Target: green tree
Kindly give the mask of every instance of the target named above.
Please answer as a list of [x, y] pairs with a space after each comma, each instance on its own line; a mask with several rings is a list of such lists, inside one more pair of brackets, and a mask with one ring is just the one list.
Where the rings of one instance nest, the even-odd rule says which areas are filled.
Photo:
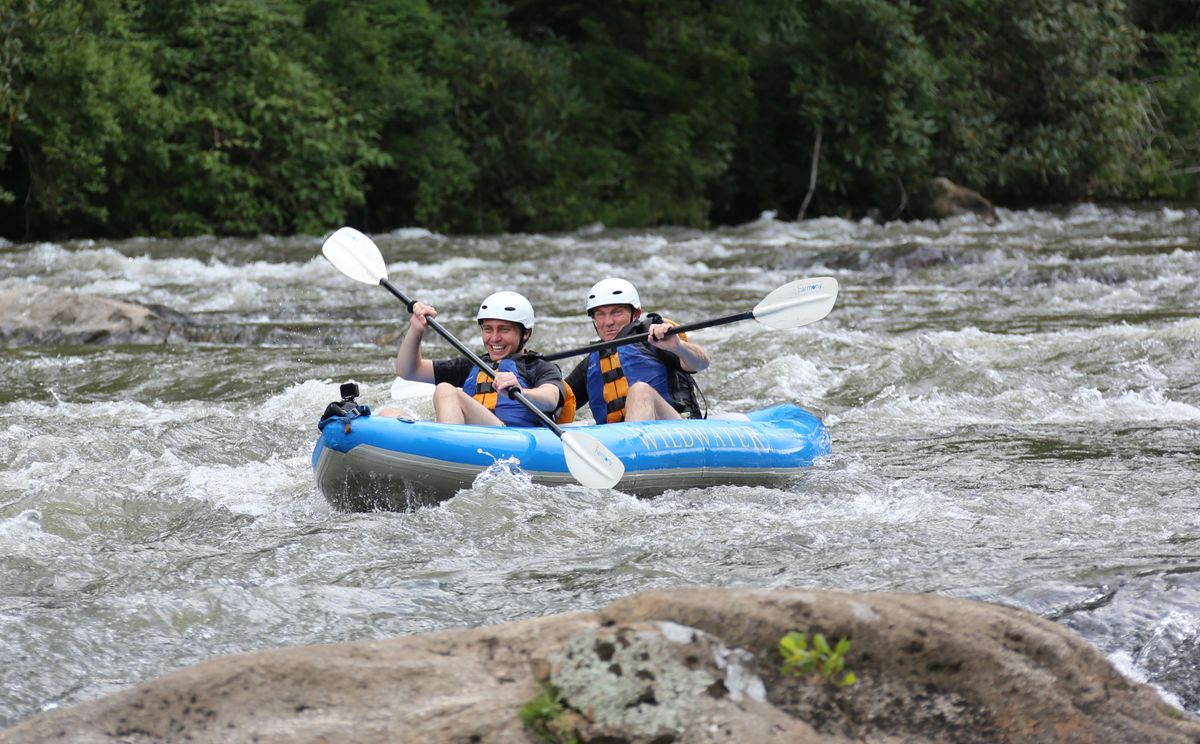
[[913, 27], [918, 13], [909, 3], [886, 0], [811, 0], [802, 3], [764, 2], [752, 7], [764, 27], [742, 36], [755, 84], [752, 106], [745, 111], [735, 164], [729, 180], [721, 185], [719, 218], [732, 221], [747, 219], [764, 209], [778, 210], [786, 216], [839, 213], [863, 205], [895, 207], [902, 203], [902, 184], [929, 172], [938, 106], [936, 85], [942, 73]]
[[1147, 42], [1139, 60], [1137, 81], [1153, 95], [1155, 130], [1153, 144], [1156, 159], [1153, 166], [1138, 174], [1144, 187], [1139, 196], [1194, 200], [1200, 198], [1200, 5], [1190, 0], [1141, 0], [1132, 4], [1131, 15], [1133, 22], [1147, 34]]
[[450, 99], [449, 123], [473, 169], [466, 177], [468, 186], [458, 199], [441, 201], [436, 211], [426, 210], [437, 226], [457, 231], [476, 232], [543, 230], [576, 226], [581, 215], [571, 200], [580, 194], [579, 184], [572, 184], [572, 156], [586, 157], [587, 148], [569, 124], [577, 102], [570, 74], [569, 50], [549, 39], [538, 45], [520, 39], [509, 30], [501, 7], [469, 1], [460, 3], [444, 2], [438, 7], [448, 31], [439, 41], [431, 73], [446, 83]]
[[4, 125], [0, 151], [7, 155], [0, 173], [0, 199], [8, 203], [0, 211], [0, 232], [13, 237], [118, 234], [131, 226], [112, 223], [120, 204], [130, 196], [145, 169], [161, 168], [166, 161], [160, 135], [168, 114], [155, 92], [150, 63], [154, 50], [131, 29], [131, 17], [121, 0], [75, 1], [9, 0], [1, 21], [5, 32], [0, 60], [0, 120]]
[[300, 35], [302, 8], [281, 0], [265, 3], [254, 0], [191, 0], [145, 14], [144, 28], [159, 43], [155, 72], [173, 119], [168, 139], [169, 171], [158, 175], [159, 196], [145, 195], [143, 217], [155, 232], [171, 234], [213, 233], [244, 234], [302, 232], [320, 234], [341, 220], [348, 207], [364, 202], [363, 170], [382, 159], [370, 132], [363, 129], [360, 116], [335, 96], [330, 86], [301, 61], [305, 57], [294, 40]]
[[1144, 89], [1127, 81], [1141, 45], [1141, 33], [1126, 19], [1124, 0], [1017, 0], [1001, 5], [970, 0], [928, 0], [918, 19], [917, 32], [927, 40], [946, 76], [940, 81], [934, 168], [941, 174], [972, 185], [1012, 205], [1118, 195], [1129, 171], [1144, 165], [1149, 157], [1150, 101]]
[[452, 31], [445, 29], [442, 18], [423, 0], [373, 0], [351, 3], [334, 0], [308, 0], [305, 12], [306, 52], [322, 79], [330, 82], [338, 98], [355, 116], [363, 133], [379, 146], [379, 156], [365, 168], [366, 202], [351, 212], [359, 223], [366, 228], [383, 228], [409, 224], [440, 227], [444, 205], [465, 199], [477, 170], [453, 124], [455, 102], [450, 93], [450, 80], [440, 59]]
[[751, 103], [752, 88], [747, 59], [733, 44], [738, 16], [735, 7], [698, 1], [619, 0], [609, 3], [585, 5], [527, 2], [517, 5], [511, 22], [523, 37], [566, 39], [574, 50], [573, 75], [578, 87], [578, 115], [571, 119], [588, 148], [577, 181], [596, 205], [596, 217], [611, 225], [677, 224], [707, 225], [710, 218], [710, 188], [727, 170], [732, 160], [740, 111]]
[[899, 211], [910, 191], [936, 175], [948, 176], [1010, 206], [1092, 198], [1195, 198], [1200, 192], [1200, 11], [1192, 0], [806, 0], [747, 0], [741, 3], [651, 0], [582, 4], [537, 0], [362, 0], [183, 0], [157, 4], [142, 0], [0, 0], [0, 233], [16, 238], [85, 235], [319, 233], [348, 220], [373, 231], [414, 224], [450, 232], [555, 231], [598, 221], [614, 226], [740, 222], [771, 208], [787, 216]]

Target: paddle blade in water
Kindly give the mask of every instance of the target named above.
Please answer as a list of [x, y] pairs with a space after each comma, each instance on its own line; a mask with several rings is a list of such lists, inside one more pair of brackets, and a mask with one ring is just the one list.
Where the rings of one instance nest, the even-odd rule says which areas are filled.
[[564, 431], [561, 438], [568, 469], [579, 483], [590, 488], [612, 488], [619, 482], [624, 473], [624, 465], [615, 455], [596, 439], [582, 432], [572, 431]]
[[374, 242], [366, 235], [351, 227], [343, 227], [336, 231], [326, 239], [322, 247], [322, 253], [337, 269], [354, 280], [373, 285], [377, 285], [387, 277], [386, 263]]
[[781, 330], [799, 327], [824, 318], [832, 309], [838, 295], [838, 284], [835, 278], [827, 277], [818, 277], [797, 280], [784, 285], [773, 291], [758, 304], [752, 312], [755, 319], [770, 328]]

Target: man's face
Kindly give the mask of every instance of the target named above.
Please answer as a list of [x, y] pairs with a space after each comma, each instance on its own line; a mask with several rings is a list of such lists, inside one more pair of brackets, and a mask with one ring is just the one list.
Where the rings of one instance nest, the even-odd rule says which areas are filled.
[[633, 321], [636, 317], [635, 312], [630, 305], [619, 304], [599, 306], [593, 310], [591, 318], [601, 341], [610, 341], [616, 338], [621, 329]]
[[481, 323], [482, 338], [486, 351], [493, 361], [498, 361], [514, 353], [520, 348], [522, 340], [522, 328], [513, 322], [493, 319], [484, 319]]

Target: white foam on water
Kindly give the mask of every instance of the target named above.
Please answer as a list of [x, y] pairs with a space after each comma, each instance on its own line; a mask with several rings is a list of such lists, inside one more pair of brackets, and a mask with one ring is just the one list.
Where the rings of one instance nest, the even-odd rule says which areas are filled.
[[268, 294], [267, 289], [260, 284], [247, 278], [240, 278], [227, 286], [224, 291], [209, 295], [207, 299], [194, 303], [189, 309], [194, 312], [213, 312], [256, 309], [262, 306], [264, 296]]
[[742, 373], [771, 382], [766, 389], [774, 392], [761, 402], [779, 401], [803, 401], [824, 397], [829, 389], [839, 383], [838, 376], [827, 367], [819, 365], [807, 356], [796, 354], [775, 356], [760, 368]]
[[489, 261], [467, 256], [452, 256], [436, 261], [401, 261], [388, 264], [388, 272], [393, 282], [402, 281], [401, 277], [416, 277], [425, 283], [443, 279], [456, 278], [464, 276], [487, 275], [503, 264], [503, 260], [499, 258]]
[[310, 490], [312, 485], [309, 455], [297, 455], [291, 457], [279, 458], [273, 456], [263, 461], [253, 461], [235, 465], [191, 465], [187, 467], [185, 482], [180, 491], [181, 498], [202, 500], [240, 514], [259, 516], [276, 514], [285, 503], [290, 509], [298, 506], [294, 494]]
[[889, 385], [859, 409], [842, 412], [836, 420], [843, 423], [875, 424], [885, 428], [889, 422], [909, 427], [915, 432], [929, 428], [1005, 423], [1016, 424], [1052, 423], [1061, 424], [1079, 424], [1098, 420], [1135, 422], [1200, 422], [1200, 408], [1190, 404], [1171, 400], [1155, 389], [1121, 392], [1113, 395], [1090, 387], [1078, 387], [1066, 394], [1053, 394], [1033, 388], [1010, 390], [994, 396], [952, 393], [912, 394]]
[[94, 281], [84, 284], [76, 289], [79, 293], [102, 295], [111, 297], [132, 296], [146, 289], [141, 283], [122, 278], [114, 279], [105, 279]]
[[1151, 632], [1151, 637], [1140, 650], [1135, 661], [1139, 666], [1146, 667], [1162, 664], [1163, 660], [1178, 657], [1181, 648], [1190, 644], [1195, 645], [1200, 639], [1200, 616], [1193, 612], [1172, 609], [1155, 624]]
[[1142, 669], [1137, 665], [1132, 656], [1127, 650], [1121, 649], [1108, 654], [1107, 658], [1120, 673], [1133, 681], [1151, 686], [1166, 703], [1181, 711], [1186, 709], [1180, 698], [1174, 694], [1153, 684]]
[[104, 425], [125, 422], [131, 425], [148, 426], [191, 421], [199, 412], [210, 410], [202, 405], [191, 406], [162, 406], [136, 400], [120, 399], [98, 402], [62, 401], [47, 403], [36, 401], [18, 401], [11, 404], [13, 413], [30, 420], [54, 420], [66, 430], [77, 431], [91, 423]]
[[385, 234], [391, 238], [395, 238], [401, 240], [420, 240], [428, 238], [434, 238], [440, 240], [447, 240], [446, 236], [441, 234], [432, 232], [428, 229], [417, 227], [409, 227], [405, 228], [399, 228]]
[[42, 513], [35, 509], [28, 509], [7, 518], [0, 518], [0, 552], [9, 558], [22, 557], [50, 558], [60, 552], [67, 541], [56, 535], [45, 532], [42, 525]]
[[111, 247], [69, 250], [58, 244], [39, 244], [18, 260], [9, 277], [0, 282], [0, 289], [49, 283], [55, 286], [93, 294], [165, 304], [182, 312], [201, 312], [259, 308], [272, 302], [272, 288], [310, 283], [329, 277], [329, 263], [318, 255], [302, 263], [256, 261], [243, 264], [231, 264], [216, 258], [157, 258], [147, 254], [128, 256]]
[[[291, 385], [280, 392], [272, 395], [260, 404], [259, 413], [263, 418], [290, 429], [312, 430], [315, 439], [315, 421], [327, 404], [341, 399], [339, 388], [345, 380], [337, 382], [326, 380], [309, 380]], [[361, 383], [359, 401], [363, 402], [382, 393], [378, 386]]]
[[1081, 387], [1074, 390], [1069, 401], [1062, 401], [1062, 409], [1046, 415], [1045, 420], [1053, 422], [1080, 422], [1099, 420], [1177, 422], [1200, 421], [1200, 408], [1189, 404], [1170, 400], [1161, 391], [1152, 388], [1111, 394], [1089, 387]]
[[[472, 489], [479, 489], [497, 487], [507, 490], [518, 491], [524, 491], [532, 485], [532, 479], [521, 467], [520, 461], [514, 457], [498, 459], [493, 457], [493, 463], [477, 475], [472, 484]], [[480, 453], [491, 455], [483, 450], [479, 450]]]
[[604, 223], [600, 222], [589, 224], [578, 228], [574, 231], [574, 235], [584, 237], [596, 235], [603, 233], [606, 229]]
[[683, 266], [679, 261], [659, 256], [652, 256], [643, 263], [640, 271], [636, 273], [635, 277], [639, 286], [639, 294], [641, 285], [668, 288], [675, 284], [674, 277], [689, 277], [708, 273], [710, 269], [706, 264], [700, 261], [695, 261]]
[[1194, 208], [1184, 209], [1176, 209], [1168, 207], [1163, 207], [1160, 213], [1164, 221], [1169, 222], [1176, 222], [1188, 219], [1195, 219], [1200, 218], [1200, 211]]

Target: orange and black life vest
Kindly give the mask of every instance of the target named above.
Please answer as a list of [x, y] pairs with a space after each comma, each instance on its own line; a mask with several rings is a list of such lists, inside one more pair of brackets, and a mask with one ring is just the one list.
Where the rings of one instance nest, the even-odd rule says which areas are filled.
[[620, 356], [615, 348], [609, 350], [607, 354], [599, 355], [598, 360], [603, 386], [603, 398], [605, 405], [606, 423], [616, 423], [624, 420], [624, 407], [628, 392], [628, 382], [622, 369]]
[[498, 394], [492, 385], [493, 375], [479, 368], [476, 377], [474, 399], [493, 412], [495, 411], [497, 402]]
[[[508, 425], [527, 426], [538, 426], [537, 418], [517, 401], [504, 396], [500, 397], [493, 384], [495, 373], [472, 366], [471, 371], [475, 373], [473, 379], [468, 372], [468, 379], [463, 388], [465, 392], [493, 413]], [[503, 359], [496, 367], [496, 371], [509, 371], [515, 374], [521, 387], [528, 388], [535, 377], [533, 368], [540, 360], [540, 356], [530, 351], [514, 359], [510, 358]], [[564, 393], [562, 397], [561, 406], [556, 413], [556, 423], [568, 423], [574, 420], [576, 409], [576, 401], [570, 386], [563, 383]]]
[[[627, 344], [610, 349], [606, 353], [594, 352], [589, 356], [587, 371], [588, 398], [596, 423], [616, 423], [624, 420], [626, 399], [630, 382], [645, 382], [658, 392], [664, 399], [686, 418], [702, 418], [696, 398], [692, 375], [679, 367], [677, 358], [672, 354], [661, 352], [645, 342]], [[662, 322], [676, 324], [649, 312], [645, 319], [631, 324], [621, 331], [618, 337], [647, 334], [650, 325]], [[685, 334], [680, 334], [681, 340], [687, 340]]]

